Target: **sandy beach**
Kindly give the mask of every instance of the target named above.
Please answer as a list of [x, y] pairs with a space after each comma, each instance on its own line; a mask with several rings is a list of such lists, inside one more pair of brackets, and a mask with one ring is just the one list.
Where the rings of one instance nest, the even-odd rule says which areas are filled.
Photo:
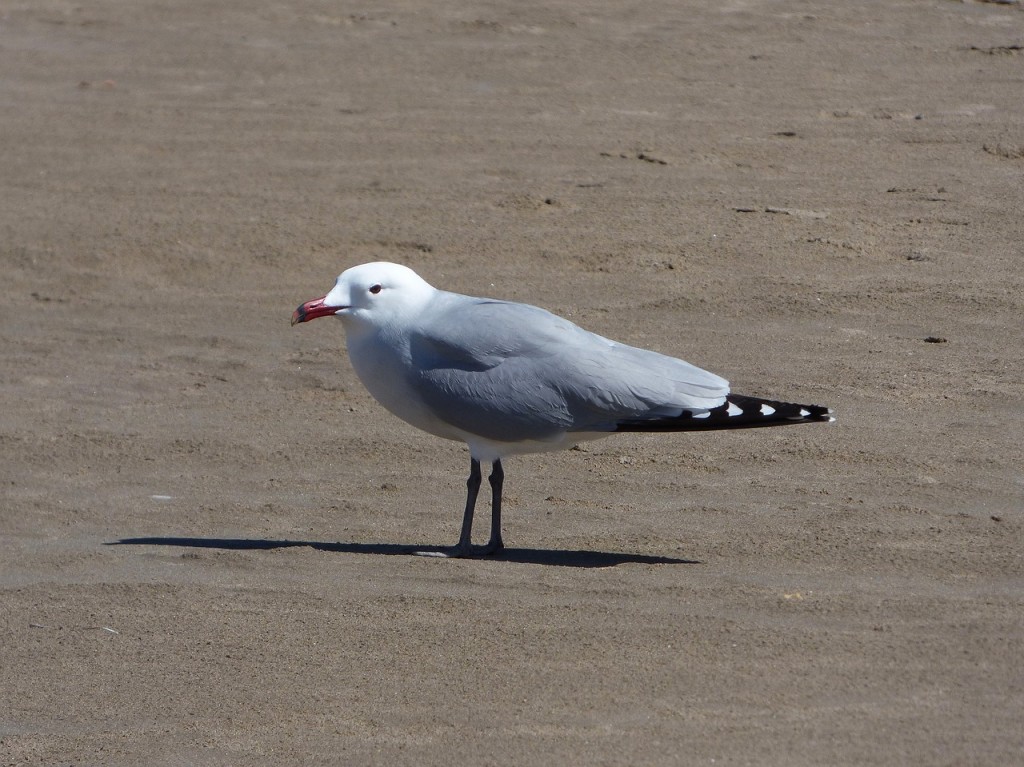
[[[384, 3], [15, 0], [0, 7], [0, 765], [1006, 765], [1024, 762], [1024, 245], [1024, 7], [982, 2], [668, 2]], [[725, 433], [619, 435], [568, 451], [506, 462], [505, 553], [492, 559], [442, 560], [409, 556], [410, 549], [456, 542], [469, 460], [464, 446], [415, 431], [375, 403], [351, 370], [340, 322], [288, 326], [294, 307], [327, 291], [343, 268], [376, 259], [405, 263], [439, 288], [537, 304], [605, 336], [680, 357], [729, 378], [736, 392], [834, 407], [837, 423]]]

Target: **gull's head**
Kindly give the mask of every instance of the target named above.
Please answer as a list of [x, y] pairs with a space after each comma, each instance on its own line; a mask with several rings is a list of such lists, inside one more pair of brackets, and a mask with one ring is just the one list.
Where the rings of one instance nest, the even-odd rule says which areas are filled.
[[386, 262], [374, 262], [350, 268], [339, 275], [333, 289], [323, 297], [309, 301], [299, 306], [292, 315], [292, 325], [325, 316], [336, 316], [344, 321], [355, 320], [371, 325], [381, 325], [397, 321], [418, 311], [436, 290], [412, 270], [402, 265]]

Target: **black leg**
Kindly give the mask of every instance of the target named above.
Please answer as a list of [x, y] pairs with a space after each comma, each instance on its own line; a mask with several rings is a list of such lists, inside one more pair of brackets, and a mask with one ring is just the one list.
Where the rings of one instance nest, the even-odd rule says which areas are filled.
[[455, 558], [470, 557], [476, 554], [489, 554], [501, 551], [504, 547], [501, 536], [501, 503], [503, 479], [504, 475], [500, 460], [493, 462], [489, 480], [492, 490], [492, 507], [491, 536], [487, 545], [479, 548], [474, 552], [472, 545], [472, 527], [475, 507], [482, 480], [481, 466], [478, 460], [471, 458], [471, 470], [467, 483], [467, 496], [460, 538], [455, 547], [447, 549], [414, 552], [417, 556], [438, 557], [451, 557]]
[[489, 482], [492, 489], [492, 510], [490, 538], [484, 553], [495, 553], [501, 551], [504, 547], [501, 534], [501, 505], [504, 474], [500, 459], [494, 461], [492, 465], [492, 471], [489, 477]]
[[467, 484], [467, 499], [459, 542], [456, 547], [456, 552], [463, 556], [469, 555], [471, 548], [471, 533], [475, 506], [482, 477], [480, 464], [478, 460], [471, 458], [471, 469]]

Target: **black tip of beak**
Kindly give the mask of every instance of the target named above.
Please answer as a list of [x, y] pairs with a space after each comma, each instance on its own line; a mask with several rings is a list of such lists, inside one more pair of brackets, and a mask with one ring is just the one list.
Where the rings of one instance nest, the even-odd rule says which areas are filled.
[[339, 306], [331, 306], [325, 305], [325, 300], [326, 296], [303, 303], [293, 312], [291, 320], [292, 325], [312, 320], [320, 317], [333, 316], [339, 311], [347, 307]]

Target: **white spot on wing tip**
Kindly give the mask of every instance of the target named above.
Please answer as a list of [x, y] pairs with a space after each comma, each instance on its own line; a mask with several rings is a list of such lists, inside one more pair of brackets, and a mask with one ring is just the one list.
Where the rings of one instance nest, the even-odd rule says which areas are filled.
[[770, 406], [766, 404], [762, 404], [760, 409], [761, 415], [765, 416], [769, 416], [775, 413], [775, 409]]
[[742, 409], [730, 402], [728, 407], [727, 416], [736, 416], [742, 414]]
[[810, 415], [810, 413], [807, 409], [803, 408], [801, 408], [798, 414], [802, 417], [806, 417]]

